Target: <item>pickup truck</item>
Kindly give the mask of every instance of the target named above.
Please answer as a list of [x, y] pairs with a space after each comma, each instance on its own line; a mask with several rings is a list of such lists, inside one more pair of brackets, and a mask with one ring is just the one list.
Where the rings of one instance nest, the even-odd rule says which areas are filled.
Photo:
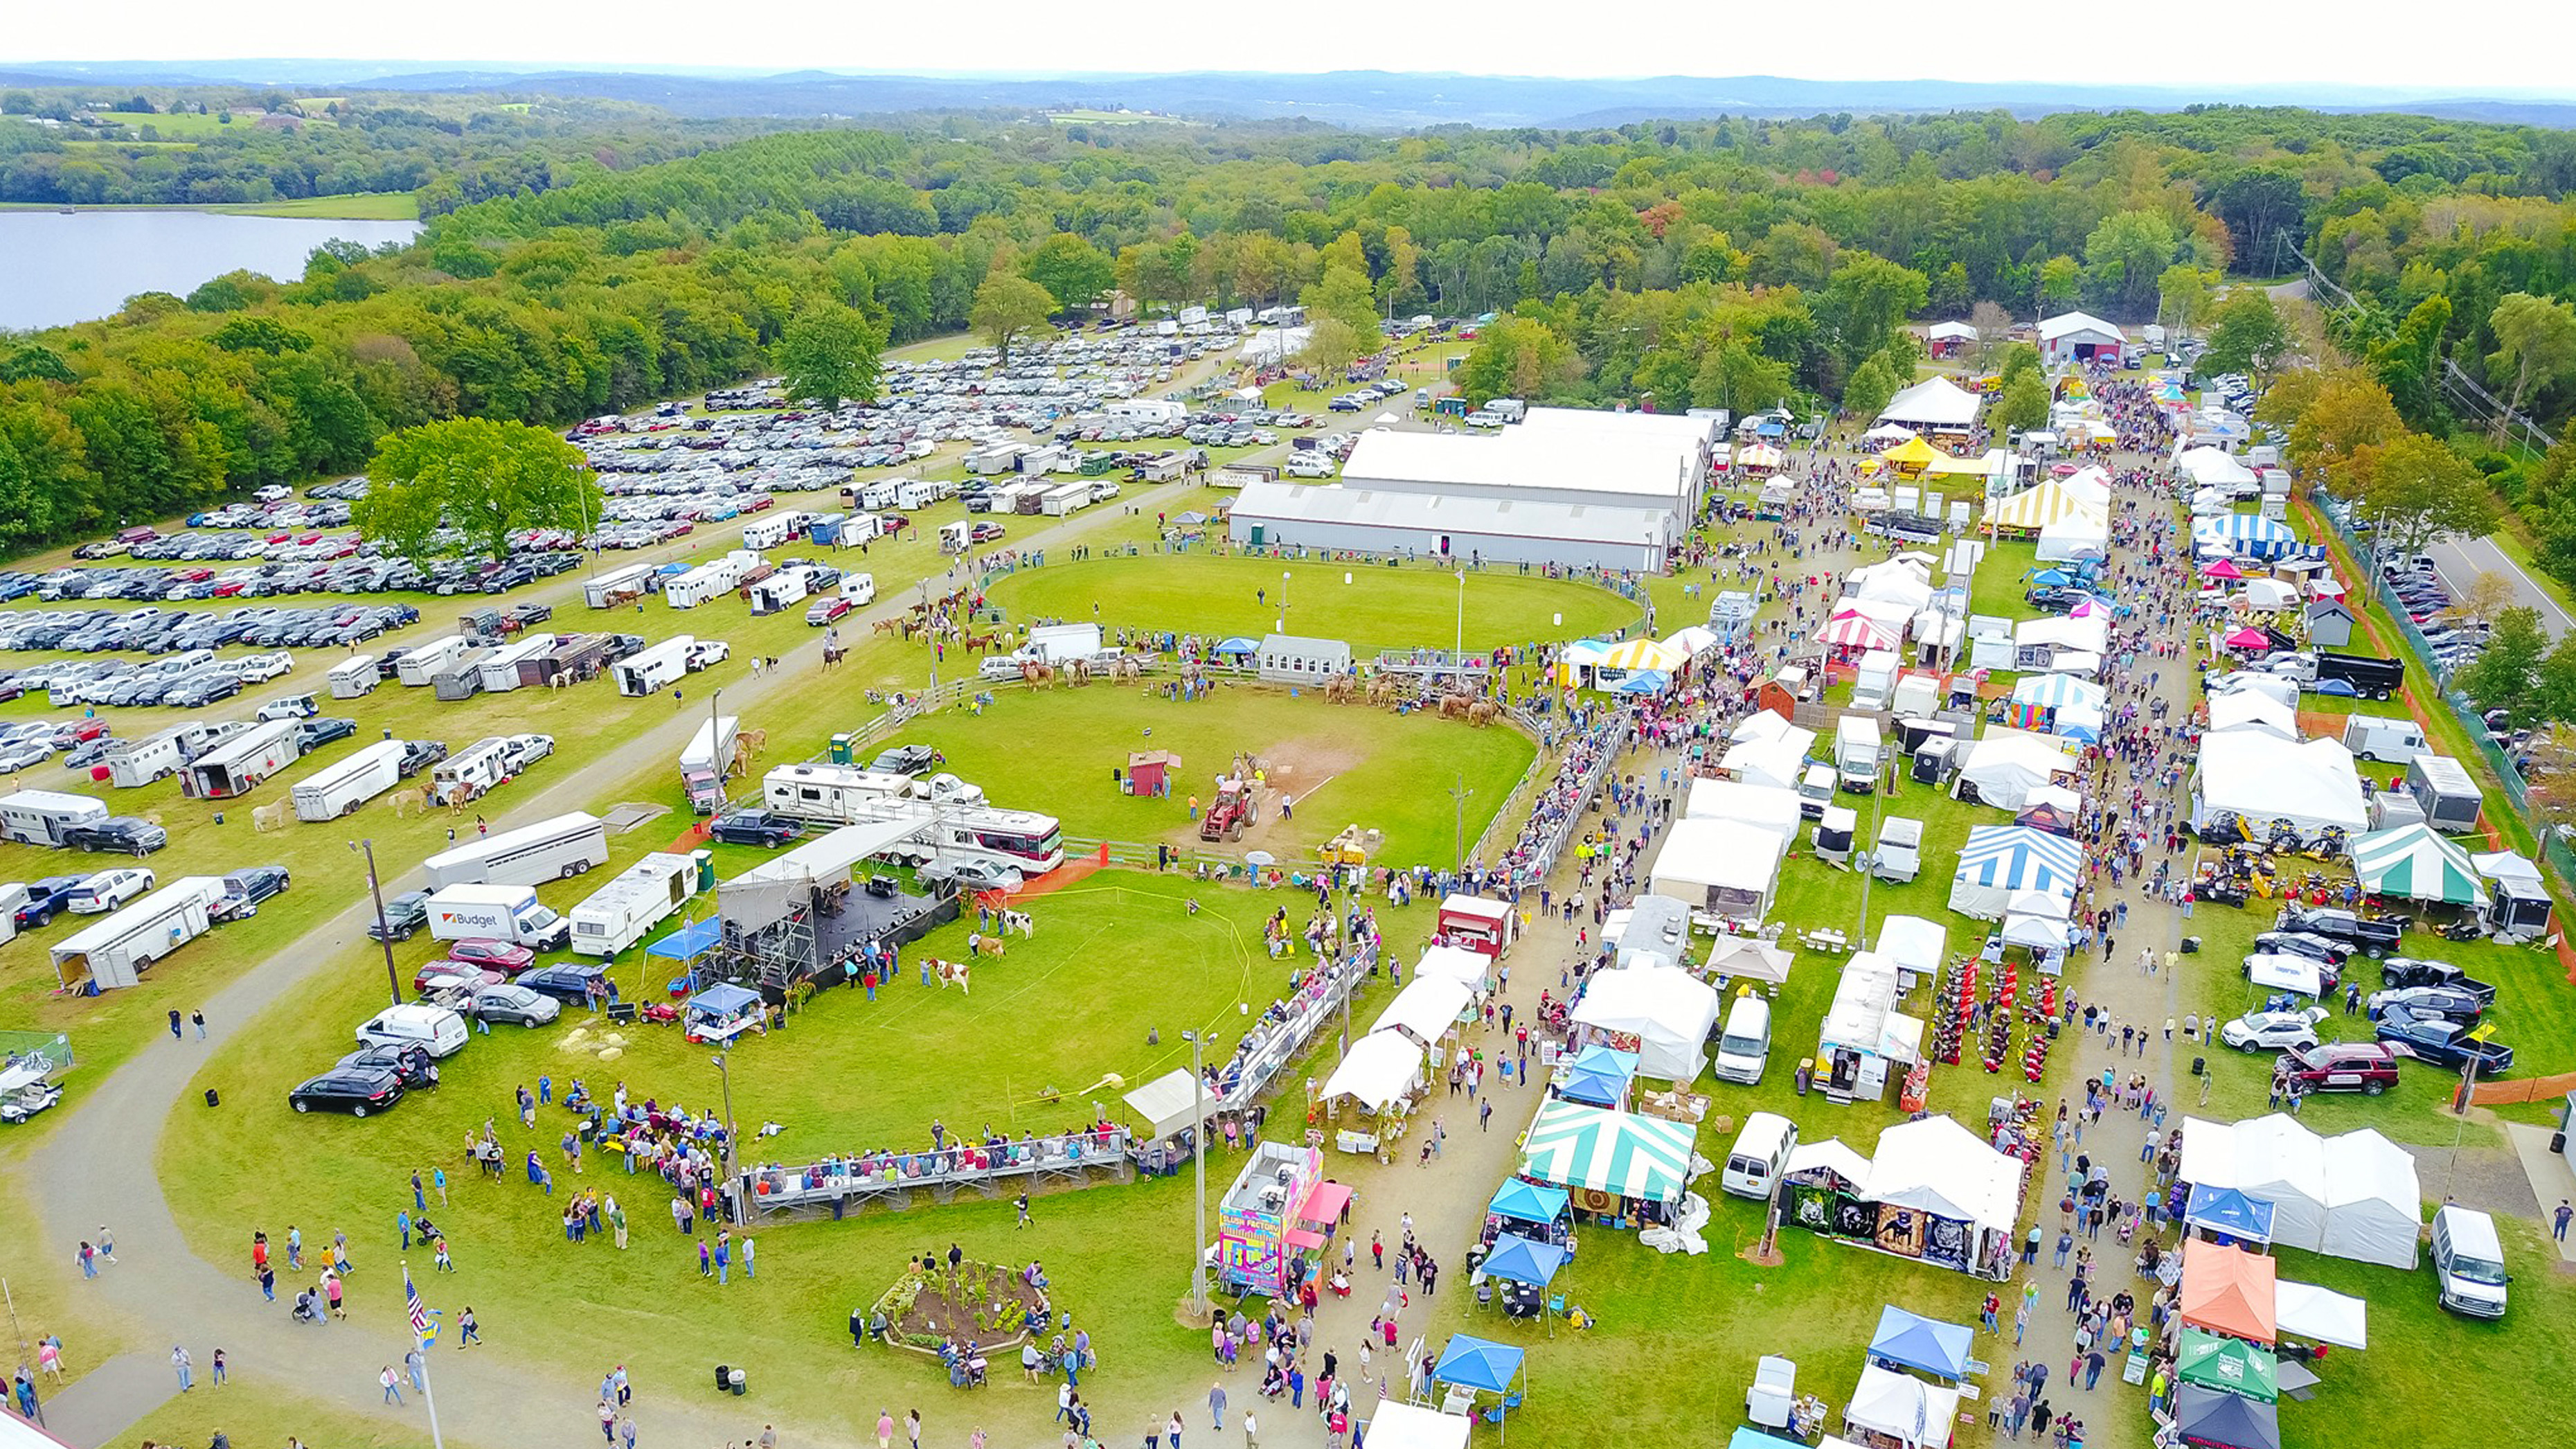
[[2469, 978], [2461, 968], [2446, 962], [2404, 957], [2388, 957], [2380, 963], [2382, 990], [2432, 986], [2445, 987], [2471, 995], [2483, 1006], [2493, 1006], [2497, 991], [2496, 985]]

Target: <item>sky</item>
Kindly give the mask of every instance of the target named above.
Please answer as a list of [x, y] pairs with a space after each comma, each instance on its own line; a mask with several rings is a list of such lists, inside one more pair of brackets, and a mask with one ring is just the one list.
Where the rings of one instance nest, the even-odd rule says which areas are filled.
[[738, 13], [692, 0], [449, 0], [431, 9], [330, 0], [122, 0], [113, 6], [24, 4], [0, 31], [0, 61], [198, 60], [240, 57], [355, 58], [576, 69], [642, 66], [972, 73], [1397, 70], [1575, 77], [1762, 74], [1829, 80], [2044, 81], [2243, 90], [2381, 87], [2421, 97], [2478, 92], [2576, 96], [2565, 61], [2566, 12], [2556, 0], [2484, 0], [2471, 9], [2486, 36], [2526, 35], [2536, 43], [2397, 44], [2346, 0], [2286, 0], [2259, 11], [2259, 33], [2229, 33], [2227, 10], [2000, 0], [1946, 10], [1911, 0], [1834, 0], [1824, 11], [1711, 6], [1704, 0], [1635, 0], [1606, 15], [1554, 0], [1499, 0], [1403, 17], [1332, 4], [1218, 7], [1201, 0], [1123, 0], [1100, 7], [1049, 0], [973, 0], [964, 5], [853, 4], [846, 0], [775, 0]]

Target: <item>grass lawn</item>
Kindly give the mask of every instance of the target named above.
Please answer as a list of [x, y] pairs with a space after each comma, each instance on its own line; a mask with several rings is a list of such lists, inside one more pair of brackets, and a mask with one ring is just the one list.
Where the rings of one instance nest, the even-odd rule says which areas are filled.
[[[1198, 555], [1096, 561], [1026, 570], [994, 584], [989, 595], [1016, 622], [1039, 618], [1100, 620], [1104, 625], [1259, 638], [1283, 622], [1287, 633], [1348, 640], [1356, 652], [1447, 645], [1457, 631], [1460, 590], [1452, 574], [1432, 569]], [[1485, 570], [1469, 574], [1465, 592], [1465, 636], [1470, 650], [1614, 630], [1636, 618], [1633, 604], [1588, 584]]]
[[375, 192], [288, 199], [218, 209], [259, 216], [367, 220], [418, 220], [417, 196], [410, 192]]
[[[224, 1390], [174, 1397], [132, 1426], [102, 1449], [141, 1449], [147, 1445], [193, 1445], [209, 1443], [219, 1431], [236, 1445], [280, 1449], [292, 1435], [309, 1445], [328, 1445], [335, 1449], [414, 1449], [423, 1442], [426, 1417], [407, 1382], [403, 1390], [414, 1406], [404, 1412], [418, 1419], [365, 1414], [284, 1392], [273, 1381], [235, 1375]], [[201, 1361], [198, 1373], [200, 1385], [207, 1385], [207, 1372]], [[464, 1441], [446, 1437], [444, 1442], [465, 1449]], [[372, 1391], [371, 1384], [353, 1387], [357, 1392]]]
[[[1213, 781], [1240, 751], [1263, 758], [1274, 794], [1259, 826], [1226, 852], [1266, 848], [1286, 864], [1311, 858], [1313, 848], [1350, 822], [1384, 831], [1383, 861], [1448, 863], [1455, 831], [1450, 790], [1462, 770], [1470, 791], [1465, 836], [1472, 844], [1530, 762], [1535, 746], [1516, 729], [1470, 727], [1419, 713], [1402, 717], [1363, 705], [1333, 706], [1311, 690], [1297, 698], [1271, 687], [1224, 687], [1206, 703], [1183, 704], [1105, 684], [1041, 694], [1006, 690], [982, 716], [953, 709], [907, 728], [901, 738], [935, 744], [948, 755], [950, 770], [987, 785], [997, 801], [1057, 815], [1071, 834], [1145, 843], [1199, 844], [1186, 801], [1213, 798]], [[1175, 751], [1184, 761], [1167, 799], [1118, 794], [1109, 779], [1134, 749]], [[1040, 768], [1031, 768], [1031, 743], [1058, 740]], [[1275, 797], [1283, 790], [1296, 798], [1294, 818], [1280, 820]]]
[[2024, 540], [1994, 540], [1971, 580], [1970, 612], [2013, 619], [2030, 617], [2034, 611], [2025, 598], [2025, 577], [2039, 566], [2036, 556], [2036, 542]]
[[[350, 1231], [358, 1267], [352, 1313], [391, 1328], [401, 1310], [387, 1287], [393, 1210], [408, 1205], [408, 1172], [432, 1163], [449, 1169], [453, 1207], [442, 1216], [460, 1272], [422, 1281], [433, 1308], [471, 1303], [495, 1346], [580, 1376], [623, 1358], [647, 1393], [698, 1380], [711, 1360], [757, 1364], [759, 1414], [816, 1426], [854, 1423], [879, 1401], [949, 1403], [934, 1364], [881, 1351], [854, 1357], [840, 1331], [853, 1303], [871, 1299], [930, 1235], [996, 1261], [1045, 1260], [1062, 1303], [1092, 1328], [1119, 1381], [1170, 1380], [1206, 1346], [1169, 1317], [1184, 1284], [1191, 1206], [1185, 1177], [1041, 1197], [1033, 1231], [1014, 1232], [1010, 1206], [965, 1195], [954, 1206], [759, 1229], [758, 1278], [721, 1288], [696, 1276], [691, 1242], [671, 1230], [662, 1183], [595, 1158], [577, 1178], [553, 1149], [570, 1117], [545, 1107], [533, 1135], [515, 1127], [511, 1090], [551, 1072], [559, 1094], [574, 1076], [703, 1109], [719, 1092], [705, 1054], [666, 1029], [637, 1029], [622, 1060], [606, 1066], [568, 1048], [571, 1021], [535, 1031], [497, 1029], [448, 1061], [443, 1086], [377, 1118], [293, 1117], [284, 1090], [346, 1048], [347, 1027], [382, 999], [360, 942], [346, 963], [218, 1054], [201, 1076], [239, 1110], [223, 1120], [181, 1115], [161, 1143], [162, 1170], [192, 1187], [172, 1203], [201, 1254], [230, 1262], [252, 1225]], [[1038, 933], [981, 967], [973, 996], [896, 984], [871, 1003], [847, 989], [823, 993], [785, 1032], [748, 1040], [732, 1056], [737, 1120], [784, 1127], [756, 1150], [774, 1161], [919, 1140], [936, 1117], [958, 1129], [1049, 1130], [1087, 1119], [1096, 1100], [1119, 1112], [1110, 1072], [1135, 1085], [1189, 1061], [1181, 1028], [1239, 1032], [1238, 1004], [1258, 1010], [1281, 992], [1287, 966], [1264, 955], [1260, 922], [1281, 906], [1301, 921], [1301, 899], [1109, 871], [1034, 901]], [[627, 1206], [635, 1239], [630, 1251], [564, 1242], [555, 1208], [518, 1171], [494, 1185], [464, 1169], [456, 1146], [490, 1116], [516, 1160], [539, 1148], [557, 1171], [559, 1193], [602, 1186]], [[996, 1373], [994, 1414], [1040, 1412], [1038, 1395], [1006, 1370]], [[1431, 918], [1422, 908], [1383, 915], [1394, 952], [1410, 954]], [[929, 939], [922, 951], [960, 957], [968, 922]], [[1237, 1164], [1221, 1157], [1208, 1171], [1212, 1190], [1230, 1183]], [[243, 1141], [277, 1142], [284, 1152], [243, 1154]]]

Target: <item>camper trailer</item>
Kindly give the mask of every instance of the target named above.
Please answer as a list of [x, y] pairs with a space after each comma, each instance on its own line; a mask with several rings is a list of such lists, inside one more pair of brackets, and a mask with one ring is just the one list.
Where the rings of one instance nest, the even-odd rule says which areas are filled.
[[485, 737], [433, 766], [429, 789], [434, 799], [452, 804], [477, 798], [508, 777], [509, 741], [503, 737]]
[[775, 548], [800, 535], [803, 527], [803, 515], [798, 511], [787, 510], [764, 515], [745, 525], [741, 535], [743, 548], [756, 552]]
[[[100, 990], [137, 985], [142, 972], [180, 946], [211, 929], [210, 909], [224, 894], [220, 877], [192, 876], [176, 880], [52, 946], [50, 954], [62, 985], [69, 989], [84, 976]], [[80, 962], [81, 974], [66, 970]]]
[[1186, 417], [1186, 407], [1179, 400], [1166, 398], [1145, 398], [1112, 401], [1103, 410], [1112, 421], [1145, 431], [1151, 435], [1160, 436], [1177, 432]]
[[632, 865], [570, 910], [571, 950], [604, 958], [613, 956], [640, 941], [652, 928], [667, 918], [695, 893], [700, 875], [698, 862], [688, 854], [652, 853]]
[[332, 667], [325, 676], [329, 692], [334, 699], [354, 699], [372, 693], [382, 681], [375, 657], [371, 655], [356, 655]]
[[438, 638], [405, 651], [397, 661], [396, 670], [398, 681], [406, 687], [430, 687], [438, 675], [449, 671], [456, 660], [471, 646], [461, 635], [449, 635]]
[[360, 805], [395, 786], [400, 777], [400, 767], [407, 748], [403, 741], [388, 740], [365, 746], [339, 762], [315, 772], [292, 786], [291, 799], [298, 819], [309, 822], [323, 822], [354, 812]]
[[606, 863], [608, 856], [604, 824], [597, 816], [575, 812], [495, 835], [432, 856], [423, 866], [428, 883], [435, 891], [458, 885], [536, 885], [542, 882], [571, 878]]
[[894, 505], [907, 510], [916, 510], [929, 507], [957, 496], [958, 489], [955, 483], [943, 480], [905, 479], [897, 483], [894, 494]]
[[792, 565], [781, 569], [768, 577], [748, 585], [747, 590], [750, 612], [756, 616], [783, 612], [802, 602], [811, 592], [815, 572], [810, 566]]
[[21, 790], [0, 798], [0, 836], [13, 843], [59, 848], [64, 845], [66, 832], [78, 826], [96, 824], [110, 818], [109, 806], [93, 798], [40, 790]]
[[904, 796], [914, 782], [907, 776], [846, 765], [817, 764], [781, 766], [768, 772], [763, 781], [763, 804], [769, 812], [808, 822], [843, 825], [860, 820], [860, 804], [882, 798]]
[[650, 696], [686, 675], [688, 654], [697, 642], [694, 637], [682, 634], [612, 664], [611, 671], [620, 694], [632, 697]]
[[542, 658], [552, 652], [560, 641], [556, 635], [544, 631], [525, 636], [518, 641], [496, 651], [479, 664], [479, 681], [482, 689], [491, 692], [507, 692], [517, 689], [527, 682], [523, 667], [527, 661]]
[[248, 793], [301, 755], [299, 723], [291, 720], [275, 720], [259, 724], [190, 763], [181, 772], [182, 793], [190, 798], [227, 799]]
[[1920, 874], [1920, 855], [1924, 829], [1923, 821], [1911, 818], [1890, 816], [1880, 822], [1878, 839], [1870, 857], [1870, 872], [1879, 879], [1897, 883], [1911, 882]]
[[1000, 443], [977, 449], [966, 454], [963, 465], [966, 472], [979, 476], [988, 476], [1016, 471], [1017, 459], [1030, 449], [1027, 444]]
[[613, 608], [636, 602], [647, 591], [648, 583], [656, 571], [656, 566], [648, 564], [632, 564], [604, 573], [586, 582], [584, 588], [585, 603], [592, 609]]

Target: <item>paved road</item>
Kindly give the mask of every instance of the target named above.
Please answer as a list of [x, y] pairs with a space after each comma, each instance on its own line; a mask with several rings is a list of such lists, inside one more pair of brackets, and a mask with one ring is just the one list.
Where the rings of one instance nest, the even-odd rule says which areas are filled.
[[[264, 1304], [246, 1275], [248, 1227], [235, 1268], [218, 1268], [192, 1253], [166, 1201], [154, 1164], [160, 1124], [177, 1108], [207, 1057], [360, 939], [372, 907], [355, 895], [349, 907], [252, 968], [204, 1005], [212, 1044], [156, 1040], [102, 1083], [29, 1159], [28, 1172], [45, 1239], [38, 1258], [70, 1273], [77, 1245], [102, 1223], [113, 1227], [120, 1262], [83, 1287], [133, 1323], [143, 1350], [104, 1365], [51, 1400], [47, 1414], [55, 1434], [79, 1445], [98, 1445], [123, 1432], [177, 1392], [166, 1345], [186, 1344], [203, 1371], [218, 1343], [244, 1381], [266, 1380], [348, 1410], [408, 1415], [367, 1398], [382, 1364], [400, 1363], [405, 1345], [383, 1276], [371, 1277], [364, 1291], [374, 1319], [299, 1330], [281, 1305]], [[559, 1406], [560, 1423], [541, 1433], [589, 1431], [587, 1385], [562, 1383], [503, 1349], [491, 1355], [439, 1353], [432, 1382], [451, 1386], [440, 1415], [443, 1430], [459, 1439], [494, 1445], [529, 1442], [533, 1405]], [[502, 828], [600, 804], [600, 781], [620, 782], [675, 753], [700, 724], [697, 712], [677, 711], [637, 733], [588, 769], [511, 800], [494, 825]], [[732, 1442], [743, 1428], [653, 1396], [634, 1409], [643, 1443]], [[748, 711], [773, 692], [806, 687], [821, 664], [821, 634], [784, 655], [780, 670], [736, 681], [728, 690]], [[1020, 545], [1059, 549], [1111, 524], [1122, 508], [1103, 506], [1030, 536]], [[870, 625], [909, 607], [911, 589], [888, 589], [879, 604], [843, 619], [844, 637], [864, 638]], [[1121, 500], [1121, 507], [1176, 509], [1191, 490], [1177, 482]], [[409, 888], [416, 868], [385, 889]], [[799, 1438], [826, 1438], [817, 1425]]]
[[2453, 536], [2434, 542], [2427, 550], [2446, 586], [2455, 598], [2463, 595], [2476, 575], [2491, 571], [2502, 575], [2512, 583], [2515, 604], [2534, 608], [2540, 614], [2543, 627], [2552, 639], [2576, 627], [2576, 617], [2560, 606], [2536, 580], [2488, 537], [2465, 539]]

